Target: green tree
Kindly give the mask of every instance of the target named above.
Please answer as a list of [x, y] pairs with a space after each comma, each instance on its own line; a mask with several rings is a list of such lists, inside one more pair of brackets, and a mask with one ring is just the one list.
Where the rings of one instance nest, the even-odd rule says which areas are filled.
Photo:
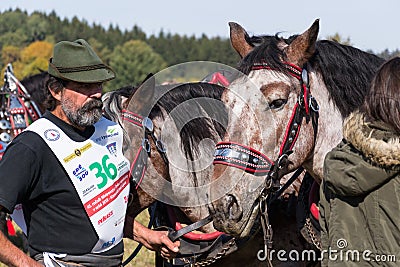
[[106, 64], [110, 64], [110, 60], [112, 51], [103, 43], [101, 42], [97, 39], [92, 37], [87, 40], [88, 42], [99, 56]]
[[158, 54], [148, 45], [144, 42], [139, 40], [132, 40], [125, 43], [121, 46], [116, 47], [111, 56], [110, 65], [116, 73], [117, 78], [108, 83], [106, 91], [108, 91], [129, 85], [135, 86], [141, 83], [149, 73], [155, 73], [165, 68], [167, 65], [163, 58]]
[[327, 37], [328, 41], [329, 40], [335, 41], [342, 44], [351, 46], [352, 44], [350, 38], [350, 37], [345, 38], [340, 35], [339, 33], [335, 33], [334, 35], [328, 36]]
[[0, 13], [1, 14], [0, 19], [0, 33], [5, 34], [3, 33], [12, 32], [18, 32], [16, 31], [22, 27], [20, 26], [26, 24], [26, 20], [28, 19], [28, 16], [26, 12], [22, 12], [19, 8], [14, 11], [10, 10], [3, 13]]
[[5, 34], [0, 35], [0, 47], [1, 47], [8, 45], [12, 45], [16, 46], [21, 47], [25, 46], [27, 43], [27, 36], [24, 31], [23, 29], [19, 29], [15, 31], [10, 31], [3, 33]]
[[36, 12], [32, 14], [32, 15], [28, 17], [26, 25], [26, 33], [29, 41], [31, 42], [44, 40], [48, 31], [48, 22], [45, 18], [43, 14], [39, 12]]

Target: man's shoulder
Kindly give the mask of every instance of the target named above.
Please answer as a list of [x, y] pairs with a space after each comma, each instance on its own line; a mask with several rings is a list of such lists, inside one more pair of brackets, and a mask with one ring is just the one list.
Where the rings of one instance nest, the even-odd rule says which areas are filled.
[[45, 147], [45, 143], [43, 139], [36, 133], [32, 131], [24, 131], [14, 138], [10, 145], [10, 149], [12, 147], [18, 147], [21, 149], [25, 148], [34, 151], [40, 151]]

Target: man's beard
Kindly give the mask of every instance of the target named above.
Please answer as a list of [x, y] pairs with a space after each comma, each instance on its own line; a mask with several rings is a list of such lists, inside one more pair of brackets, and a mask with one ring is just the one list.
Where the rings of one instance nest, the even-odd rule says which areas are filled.
[[70, 99], [62, 97], [61, 104], [62, 109], [70, 121], [74, 126], [81, 127], [85, 127], [90, 126], [96, 123], [101, 118], [102, 114], [102, 108], [103, 104], [101, 100], [97, 99], [93, 99], [86, 103], [81, 107], [77, 109], [73, 102]]

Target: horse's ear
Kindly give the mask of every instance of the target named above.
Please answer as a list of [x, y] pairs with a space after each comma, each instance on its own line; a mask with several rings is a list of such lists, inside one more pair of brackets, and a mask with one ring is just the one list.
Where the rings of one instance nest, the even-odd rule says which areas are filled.
[[127, 109], [135, 113], [139, 114], [143, 116], [148, 116], [153, 106], [153, 102], [155, 91], [155, 78], [152, 74], [147, 76], [145, 80], [143, 82], [135, 92], [133, 96], [130, 98]]
[[288, 61], [297, 65], [301, 67], [309, 60], [314, 53], [316, 49], [316, 43], [318, 35], [319, 29], [319, 19], [316, 19], [309, 29], [300, 35], [296, 37], [290, 45], [285, 49], [286, 55]]
[[234, 49], [237, 51], [241, 58], [243, 58], [254, 48], [247, 41], [246, 39], [250, 38], [249, 37], [246, 31], [238, 24], [234, 22], [229, 22], [230, 30], [230, 37], [231, 43]]

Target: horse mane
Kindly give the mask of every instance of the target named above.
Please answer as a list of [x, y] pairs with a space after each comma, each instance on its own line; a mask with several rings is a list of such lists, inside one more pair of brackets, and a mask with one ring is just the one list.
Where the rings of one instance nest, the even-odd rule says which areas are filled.
[[[368, 90], [374, 74], [384, 61], [384, 59], [351, 46], [341, 44], [337, 42], [328, 40], [321, 40], [316, 42], [316, 51], [308, 63], [314, 69], [320, 72], [329, 93], [330, 98], [336, 106], [343, 117], [347, 117], [350, 113], [361, 105]], [[248, 37], [247, 40], [254, 48], [239, 64], [238, 69], [246, 75], [251, 71], [252, 66], [256, 63], [264, 62], [276, 69], [288, 74], [287, 70], [281, 60], [284, 56], [283, 51], [279, 48], [278, 44], [282, 42], [289, 44], [299, 35], [294, 35], [286, 39], [279, 37], [277, 33], [275, 36], [258, 36]]]
[[[227, 111], [220, 106], [215, 105], [213, 101], [202, 101], [195, 104], [191, 102], [187, 105], [182, 105], [187, 101], [199, 98], [208, 98], [220, 100], [224, 87], [215, 84], [205, 83], [184, 83], [173, 85], [160, 85], [156, 87], [156, 92], [162, 95], [152, 109], [148, 117], [153, 120], [155, 117], [163, 116], [162, 110], [171, 115], [175, 124], [180, 131], [181, 144], [186, 155], [189, 159], [194, 160], [199, 151], [198, 144], [205, 138], [214, 138], [218, 136], [222, 139], [227, 123]], [[124, 108], [122, 102], [123, 98], [128, 99], [136, 92], [137, 88], [127, 86], [105, 94], [103, 98], [105, 116], [114, 121], [121, 122], [120, 118], [121, 110]], [[196, 107], [206, 112], [209, 118], [204, 117], [194, 118], [190, 117]], [[179, 112], [171, 112], [179, 105]]]
[[126, 86], [124, 87], [123, 87], [113, 91], [107, 92], [102, 96], [103, 106], [103, 115], [107, 118], [122, 125], [121, 116], [121, 112], [124, 107], [123, 106], [123, 98], [127, 99], [133, 95], [136, 91], [138, 89], [132, 86]]
[[[190, 102], [185, 105], [184, 102], [198, 98], [207, 98], [220, 100], [224, 87], [215, 84], [199, 82], [201, 83], [185, 83], [177, 86], [163, 95], [152, 110], [151, 116], [161, 108], [171, 115], [178, 129], [180, 129], [180, 135], [182, 142], [183, 149], [187, 157], [194, 160], [198, 152], [198, 145], [203, 139], [208, 138], [214, 139], [217, 137], [222, 138], [227, 124], [227, 110], [220, 105], [216, 105], [213, 101]], [[209, 118], [203, 117], [193, 118], [193, 113], [195, 109], [201, 109], [198, 114], [206, 112]], [[178, 106], [179, 104], [179, 112], [170, 113]]]
[[49, 76], [49, 75], [47, 71], [41, 71], [40, 73], [31, 75], [26, 77], [20, 81], [22, 85], [23, 85], [30, 95], [32, 100], [37, 104], [42, 114], [46, 110], [45, 106], [45, 102], [46, 96], [44, 92]]

